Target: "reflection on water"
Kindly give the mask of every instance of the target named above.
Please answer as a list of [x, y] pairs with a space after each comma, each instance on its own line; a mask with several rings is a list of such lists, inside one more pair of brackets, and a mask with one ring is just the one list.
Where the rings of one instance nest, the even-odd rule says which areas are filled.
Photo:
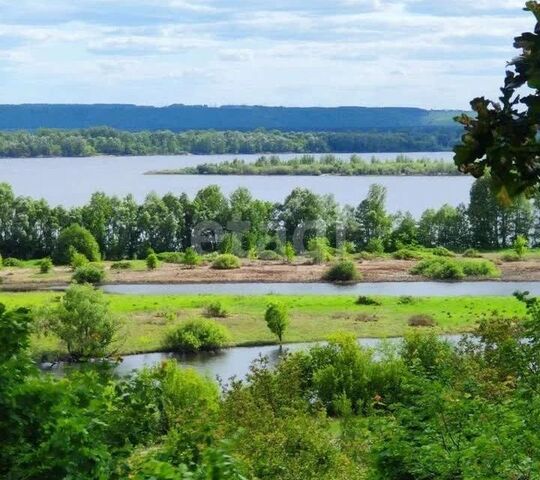
[[145, 295], [218, 294], [243, 295], [265, 295], [269, 294], [286, 295], [355, 295], [364, 294], [394, 296], [408, 295], [415, 296], [507, 296], [512, 295], [516, 290], [528, 291], [533, 295], [540, 295], [540, 282], [516, 282], [481, 281], [477, 282], [391, 282], [361, 283], [353, 285], [341, 286], [328, 283], [218, 283], [182, 284], [109, 285], [103, 287], [107, 293]]
[[[285, 345], [282, 350], [277, 346], [237, 347], [223, 350], [219, 352], [202, 352], [194, 354], [153, 353], [124, 356], [122, 360], [114, 369], [115, 373], [120, 376], [126, 376], [142, 368], [156, 365], [167, 359], [176, 359], [181, 366], [193, 368], [201, 373], [210, 377], [220, 379], [225, 382], [233, 377], [240, 378], [245, 378], [252, 363], [259, 358], [265, 357], [271, 367], [276, 364], [285, 352], [295, 352], [305, 350], [317, 344], [310, 342]], [[358, 343], [364, 347], [375, 348], [381, 346], [383, 342], [394, 344], [400, 341], [399, 337], [389, 339], [359, 339]], [[79, 367], [73, 365], [57, 364], [51, 369], [43, 369], [62, 376], [67, 370]], [[459, 335], [449, 335], [442, 337], [451, 343], [456, 343], [463, 337]]]
[[[178, 156], [64, 158], [0, 159], [0, 181], [12, 184], [16, 194], [44, 198], [54, 205], [61, 204], [67, 206], [80, 205], [87, 202], [93, 192], [99, 191], [118, 196], [133, 194], [139, 202], [151, 191], [163, 194], [170, 192], [177, 194], [186, 193], [192, 197], [202, 188], [211, 184], [218, 184], [227, 195], [241, 186], [249, 188], [254, 197], [275, 202], [282, 201], [296, 187], [304, 187], [320, 194], [333, 194], [339, 203], [356, 205], [365, 197], [371, 184], [380, 183], [388, 188], [388, 209], [393, 212], [400, 210], [409, 211], [417, 217], [427, 208], [437, 208], [447, 203], [455, 206], [461, 202], [467, 203], [472, 180], [469, 176], [457, 177], [317, 177], [205, 176], [143, 175], [149, 170], [178, 168], [204, 163], [215, 163], [231, 160], [237, 157], [251, 162], [261, 155], [225, 155], [203, 156]], [[406, 154], [412, 158], [452, 159], [452, 152], [421, 152]], [[393, 159], [397, 154], [374, 154], [381, 159]], [[296, 156], [291, 154], [279, 155], [285, 159]], [[349, 158], [350, 154], [339, 154], [338, 157]], [[369, 159], [372, 154], [361, 154], [363, 158]]]

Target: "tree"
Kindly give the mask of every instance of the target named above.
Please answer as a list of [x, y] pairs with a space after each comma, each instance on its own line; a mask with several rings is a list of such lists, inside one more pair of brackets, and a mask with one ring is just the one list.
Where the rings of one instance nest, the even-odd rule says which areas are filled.
[[522, 258], [525, 254], [527, 250], [528, 245], [528, 241], [527, 238], [522, 235], [518, 235], [514, 241], [513, 246], [513, 248], [518, 257]]
[[385, 240], [390, 233], [392, 223], [391, 218], [387, 212], [385, 207], [386, 199], [386, 188], [380, 185], [370, 185], [367, 197], [361, 202], [355, 211], [355, 216], [357, 223], [357, 233], [356, 240], [360, 248], [365, 248], [368, 243], [373, 239], [378, 239]]
[[108, 302], [102, 292], [89, 285], [72, 285], [68, 289], [57, 306], [42, 311], [42, 323], [46, 330], [52, 332], [62, 341], [71, 357], [77, 360], [101, 357], [108, 354], [111, 346], [117, 339], [120, 325], [117, 319], [110, 314]]
[[[499, 104], [481, 97], [471, 100], [471, 106], [476, 115], [474, 119], [464, 113], [456, 119], [465, 129], [461, 144], [455, 147], [455, 162], [461, 172], [471, 174], [478, 178], [490, 171], [492, 179], [502, 203], [508, 204], [517, 195], [529, 191], [540, 183], [540, 139], [537, 134], [540, 120], [540, 3], [536, 1], [527, 1], [526, 9], [534, 14], [537, 22], [534, 33], [527, 32], [515, 38], [514, 46], [521, 50], [521, 54], [509, 63]], [[520, 91], [527, 87], [532, 91], [524, 90], [524, 96], [520, 96]]]
[[286, 330], [290, 322], [288, 312], [285, 306], [280, 304], [273, 303], [267, 306], [265, 316], [265, 320], [269, 329], [273, 334], [277, 336], [280, 346], [282, 343], [283, 337]]
[[92, 262], [100, 260], [100, 254], [99, 247], [95, 239], [89, 231], [77, 224], [74, 224], [61, 231], [57, 241], [57, 245], [53, 255], [53, 260], [58, 264], [69, 264], [71, 260], [71, 255], [74, 250], [84, 255], [88, 260]]

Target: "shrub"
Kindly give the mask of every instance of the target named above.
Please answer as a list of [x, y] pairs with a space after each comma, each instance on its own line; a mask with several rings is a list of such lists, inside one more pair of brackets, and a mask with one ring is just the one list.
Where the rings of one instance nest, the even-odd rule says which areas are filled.
[[416, 302], [416, 300], [413, 296], [403, 295], [405, 296], [400, 296], [398, 300], [398, 304], [403, 305], [408, 305], [412, 304]]
[[24, 262], [22, 260], [15, 258], [9, 257], [2, 260], [2, 263], [4, 267], [20, 267], [24, 266]]
[[420, 260], [425, 257], [422, 253], [416, 250], [410, 249], [400, 249], [392, 254], [393, 259], [404, 260]]
[[110, 313], [107, 300], [102, 292], [89, 285], [72, 285], [68, 289], [58, 305], [42, 313], [44, 326], [48, 330], [57, 335], [65, 345], [71, 357], [76, 360], [99, 357], [106, 355], [111, 345], [116, 339], [120, 324]]
[[296, 252], [294, 247], [291, 242], [287, 242], [285, 245], [284, 250], [284, 255], [286, 259], [289, 264], [293, 262], [296, 256]]
[[436, 247], [431, 250], [431, 253], [436, 256], [441, 257], [449, 257], [447, 258], [456, 257], [455, 253], [444, 247]]
[[412, 315], [408, 320], [408, 325], [412, 327], [435, 327], [436, 323], [433, 317], [429, 315], [425, 314]]
[[366, 251], [373, 254], [379, 255], [384, 253], [384, 244], [382, 239], [378, 238], [373, 238], [368, 241], [368, 242], [365, 248]]
[[157, 258], [162, 261], [166, 263], [178, 264], [183, 263], [184, 259], [184, 255], [182, 253], [178, 252], [163, 252], [158, 254], [157, 253]]
[[275, 261], [282, 260], [282, 257], [276, 252], [272, 250], [264, 250], [258, 254], [258, 258], [259, 260], [268, 261]]
[[357, 280], [359, 277], [359, 273], [353, 261], [347, 260], [342, 260], [332, 266], [325, 272], [324, 277], [325, 280], [333, 282], [351, 282]]
[[221, 254], [213, 261], [212, 266], [213, 269], [224, 270], [237, 269], [241, 266], [239, 258], [231, 254]]
[[211, 318], [223, 318], [227, 317], [228, 313], [226, 309], [225, 309], [220, 301], [216, 301], [207, 305], [204, 309], [204, 315]]
[[522, 257], [521, 257], [517, 254], [514, 252], [508, 252], [510, 253], [506, 253], [501, 256], [501, 260], [505, 262], [518, 262], [522, 260]]
[[482, 256], [477, 250], [473, 248], [468, 248], [470, 249], [465, 250], [463, 254], [463, 257], [468, 258], [482, 258]]
[[111, 264], [110, 268], [112, 269], [110, 270], [128, 270], [133, 268], [133, 264], [131, 262], [127, 261], [119, 261]]
[[89, 261], [85, 255], [76, 251], [72, 251], [70, 260], [70, 264], [73, 270], [75, 270], [80, 267], [87, 265]]
[[53, 266], [52, 261], [52, 260], [48, 257], [39, 261], [39, 269], [41, 274], [46, 274], [50, 272]]
[[153, 270], [157, 268], [159, 263], [157, 255], [154, 253], [152, 253], [147, 256], [146, 261], [146, 265], [148, 270]]
[[170, 350], [180, 352], [212, 351], [220, 349], [230, 342], [230, 335], [226, 327], [213, 320], [207, 319], [196, 319], [185, 321], [168, 332], [165, 339], [165, 347]]
[[528, 239], [522, 235], [518, 235], [514, 241], [513, 244], [513, 248], [516, 254], [521, 258], [524, 256], [527, 251], [528, 245]]
[[422, 275], [429, 278], [443, 280], [458, 280], [463, 279], [465, 275], [460, 264], [453, 260], [445, 259], [428, 259], [422, 261], [411, 270], [411, 273], [418, 275]]
[[328, 239], [324, 237], [317, 237], [312, 239], [308, 243], [308, 253], [312, 260], [316, 264], [321, 264], [331, 260], [332, 257], [331, 253]]
[[103, 282], [105, 278], [105, 273], [102, 268], [91, 264], [87, 264], [89, 265], [82, 266], [76, 269], [74, 273], [72, 278], [75, 283], [80, 284], [88, 283], [89, 284], [99, 284]]
[[193, 247], [188, 247], [185, 251], [183, 257], [183, 259], [182, 263], [189, 266], [196, 266], [200, 264], [201, 264], [202, 260], [201, 256], [199, 255]]
[[285, 306], [277, 303], [273, 303], [267, 306], [265, 314], [265, 320], [270, 331], [278, 338], [280, 345], [281, 345], [283, 338], [285, 332], [289, 324], [289, 317], [288, 312]]
[[487, 260], [470, 260], [466, 261], [461, 262], [464, 274], [467, 276], [478, 277], [496, 277], [500, 275], [500, 272], [495, 265], [491, 261]]
[[372, 297], [362, 295], [357, 298], [356, 303], [357, 305], [372, 306], [380, 306], [381, 304], [382, 303]]
[[73, 250], [83, 254], [90, 262], [100, 261], [100, 254], [99, 247], [95, 239], [89, 231], [77, 224], [73, 224], [60, 232], [57, 242], [57, 246], [53, 254], [53, 262], [65, 265], [70, 263]]

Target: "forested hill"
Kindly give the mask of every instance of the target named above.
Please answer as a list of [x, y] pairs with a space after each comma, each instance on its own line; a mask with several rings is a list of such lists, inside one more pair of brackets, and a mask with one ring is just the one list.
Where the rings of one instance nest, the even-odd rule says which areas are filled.
[[247, 131], [261, 128], [288, 131], [354, 131], [408, 129], [455, 128], [453, 118], [459, 111], [427, 110], [415, 108], [383, 108], [349, 107], [323, 108], [243, 106], [227, 106], [217, 107], [174, 105], [165, 107], [158, 107], [112, 104], [78, 105], [43, 104], [25, 104], [23, 105], [0, 105], [0, 130], [32, 130], [42, 128], [77, 129], [99, 126], [107, 126], [127, 131], [158, 130], [168, 130], [177, 131], [214, 129]]

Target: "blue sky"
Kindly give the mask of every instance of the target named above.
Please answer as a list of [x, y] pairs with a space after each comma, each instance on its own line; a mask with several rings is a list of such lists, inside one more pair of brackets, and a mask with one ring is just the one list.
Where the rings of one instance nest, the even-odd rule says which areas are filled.
[[361, 105], [370, 106], [415, 106], [429, 108], [466, 108], [471, 97], [482, 95], [495, 97], [502, 82], [506, 62], [515, 55], [511, 40], [519, 33], [533, 28], [532, 16], [521, 10], [525, 1], [516, 0], [112, 0], [0, 0], [0, 103], [131, 103], [148, 105], [189, 104], [243, 104], [309, 106]]

